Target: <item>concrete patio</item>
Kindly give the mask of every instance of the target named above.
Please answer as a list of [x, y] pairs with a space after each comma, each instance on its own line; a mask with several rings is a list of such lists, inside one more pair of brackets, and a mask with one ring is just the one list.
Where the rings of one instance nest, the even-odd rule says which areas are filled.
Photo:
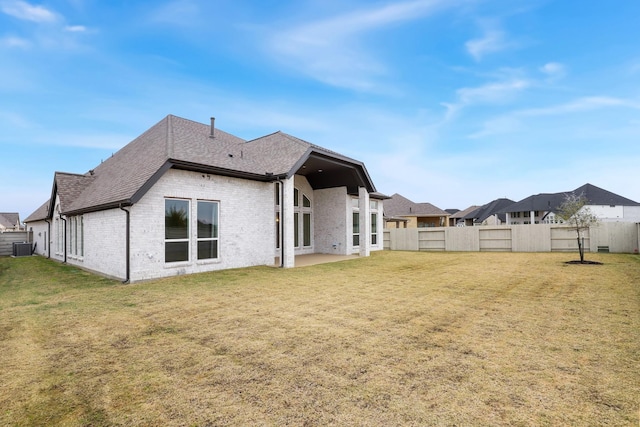
[[[342, 261], [346, 260], [359, 258], [359, 255], [344, 255], [322, 254], [309, 254], [307, 255], [301, 255], [295, 256], [295, 267], [300, 267], [313, 265], [327, 263]], [[274, 266], [279, 268], [280, 264], [280, 258], [276, 257], [274, 261]]]

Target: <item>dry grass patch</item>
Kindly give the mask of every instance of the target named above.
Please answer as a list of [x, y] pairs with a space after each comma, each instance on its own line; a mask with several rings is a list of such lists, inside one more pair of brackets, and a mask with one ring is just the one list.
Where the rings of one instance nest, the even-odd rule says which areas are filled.
[[631, 255], [589, 254], [605, 265], [565, 265], [570, 254], [431, 253], [383, 252], [369, 258], [288, 270], [264, 267], [188, 276], [126, 286], [39, 258], [0, 260], [0, 425], [556, 425], [637, 425], [640, 402], [640, 259]]

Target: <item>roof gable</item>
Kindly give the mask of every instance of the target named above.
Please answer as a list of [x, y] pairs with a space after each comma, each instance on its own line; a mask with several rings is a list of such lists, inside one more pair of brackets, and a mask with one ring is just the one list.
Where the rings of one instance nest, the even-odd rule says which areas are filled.
[[565, 200], [568, 194], [574, 194], [578, 196], [584, 196], [587, 200], [587, 205], [612, 205], [635, 206], [640, 206], [640, 203], [633, 201], [588, 183], [570, 192], [550, 193], [544, 193], [530, 196], [505, 208], [500, 212], [510, 212], [545, 211], [556, 212]]
[[19, 219], [19, 214], [17, 213], [0, 213], [0, 226], [7, 228], [14, 227], [19, 224], [20, 220]]
[[355, 184], [365, 186], [371, 191], [376, 191], [363, 164], [282, 132], [277, 132], [248, 142], [212, 126], [169, 115], [160, 121], [85, 175], [75, 175], [79, 182], [68, 182], [72, 188], [61, 188], [62, 180], [58, 185], [59, 191], [73, 193], [73, 197], [65, 197], [61, 208], [64, 213], [72, 214], [136, 203], [157, 180], [171, 167], [258, 180], [271, 181], [283, 176], [290, 177], [298, 171], [308, 159], [314, 156], [323, 156], [324, 161], [335, 161], [341, 163], [343, 169], [352, 169]]
[[385, 216], [389, 217], [408, 216], [449, 216], [449, 213], [429, 203], [416, 203], [395, 192], [389, 199], [385, 201], [384, 206]]

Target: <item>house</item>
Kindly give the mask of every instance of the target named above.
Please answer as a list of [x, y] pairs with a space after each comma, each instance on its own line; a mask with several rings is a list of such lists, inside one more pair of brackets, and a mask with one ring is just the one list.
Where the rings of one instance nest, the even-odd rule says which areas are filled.
[[506, 222], [506, 214], [502, 210], [516, 202], [507, 198], [499, 198], [480, 207], [468, 213], [462, 217], [465, 225], [499, 225]]
[[429, 203], [416, 203], [396, 193], [384, 202], [384, 212], [385, 228], [395, 227], [399, 229], [401, 224], [403, 228], [413, 228], [448, 226], [449, 213]]
[[0, 213], [0, 232], [15, 231], [20, 231], [23, 229], [20, 222], [19, 213]]
[[465, 219], [466, 216], [478, 210], [481, 207], [477, 205], [472, 205], [467, 208], [463, 210], [459, 210], [451, 215], [449, 219], [449, 226], [456, 226], [460, 227], [469, 225], [473, 225], [472, 219], [467, 222]]
[[170, 114], [96, 167], [83, 174], [55, 172], [50, 199], [27, 218], [26, 223], [33, 232], [39, 254], [109, 276], [132, 282], [168, 276], [259, 265], [278, 265], [286, 268], [295, 266], [295, 255], [321, 253], [368, 256], [371, 250], [382, 250], [383, 196], [377, 192], [363, 163], [279, 131], [253, 140], [247, 141], [216, 128], [214, 119], [205, 125]]
[[569, 193], [584, 197], [587, 201], [585, 206], [602, 221], [627, 221], [636, 222], [640, 221], [640, 203], [631, 200], [588, 183], [569, 192], [551, 193], [544, 193], [530, 196], [505, 208], [501, 212], [506, 214], [506, 224], [530, 224], [563, 222], [555, 214], [564, 201]]

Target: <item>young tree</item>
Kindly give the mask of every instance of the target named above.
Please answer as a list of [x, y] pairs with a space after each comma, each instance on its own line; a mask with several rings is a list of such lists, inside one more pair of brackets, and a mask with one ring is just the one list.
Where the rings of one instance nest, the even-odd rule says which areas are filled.
[[591, 211], [588, 207], [585, 207], [587, 200], [583, 195], [577, 195], [570, 193], [566, 195], [564, 202], [558, 207], [557, 215], [559, 216], [576, 231], [577, 235], [578, 246], [580, 257], [580, 262], [584, 264], [584, 248], [582, 242], [585, 230], [598, 223], [598, 219]]

